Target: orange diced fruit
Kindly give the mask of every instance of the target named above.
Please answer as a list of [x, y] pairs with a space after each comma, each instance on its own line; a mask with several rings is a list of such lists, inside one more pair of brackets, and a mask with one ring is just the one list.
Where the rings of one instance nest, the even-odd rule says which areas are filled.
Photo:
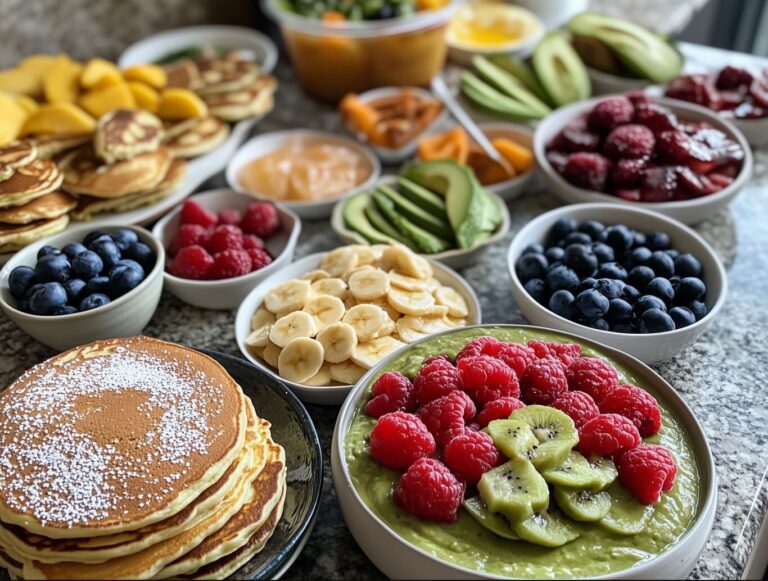
[[426, 161], [444, 159], [453, 159], [460, 163], [465, 164], [467, 161], [469, 153], [469, 139], [463, 128], [459, 127], [449, 130], [449, 131], [429, 137], [422, 138], [419, 142], [418, 149], [419, 160]]
[[169, 88], [162, 91], [158, 115], [160, 118], [168, 120], [180, 120], [205, 116], [208, 111], [206, 103], [195, 93], [186, 89], [178, 88]]
[[167, 76], [165, 70], [161, 67], [157, 65], [148, 64], [132, 66], [122, 71], [123, 78], [128, 81], [135, 81], [143, 83], [157, 89], [161, 89], [165, 87], [167, 83]]
[[386, 140], [384, 134], [378, 127], [380, 117], [377, 111], [373, 107], [359, 99], [357, 95], [353, 93], [349, 93], [341, 101], [339, 107], [340, 112], [345, 121], [350, 124], [353, 130], [364, 135], [369, 142], [378, 145], [385, 145]]
[[79, 103], [88, 113], [97, 118], [116, 109], [131, 109], [136, 107], [136, 100], [125, 82], [103, 88], [92, 90], [85, 94], [79, 99]]
[[516, 172], [523, 173], [529, 170], [533, 167], [533, 153], [530, 148], [526, 147], [507, 138], [498, 138], [492, 140], [492, 144], [499, 152], [514, 168]]

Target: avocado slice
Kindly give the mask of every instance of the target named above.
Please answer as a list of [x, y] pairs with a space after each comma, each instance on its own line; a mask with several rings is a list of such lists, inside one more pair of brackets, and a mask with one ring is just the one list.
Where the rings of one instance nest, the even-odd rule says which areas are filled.
[[453, 231], [447, 222], [439, 217], [425, 210], [394, 189], [384, 185], [378, 185], [377, 190], [388, 197], [394, 204], [397, 211], [410, 221], [425, 230], [437, 236], [446, 240], [453, 240]]
[[474, 105], [504, 120], [521, 121], [537, 120], [544, 117], [537, 113], [533, 113], [530, 108], [500, 92], [470, 72], [464, 71], [461, 75], [461, 91]]
[[378, 208], [381, 212], [395, 227], [402, 235], [408, 239], [422, 252], [432, 254], [444, 251], [451, 247], [450, 243], [437, 237], [416, 225], [400, 214], [397, 210], [393, 201], [383, 193], [377, 191], [372, 194]]
[[555, 31], [547, 34], [539, 43], [534, 51], [532, 58], [533, 69], [539, 80], [552, 101], [558, 106], [580, 101], [589, 98], [591, 94], [591, 83], [585, 66], [571, 44], [566, 34], [560, 31]]
[[622, 76], [627, 76], [628, 72], [626, 68], [613, 50], [606, 44], [594, 38], [590, 37], [574, 35], [572, 39], [572, 45], [586, 66], [596, 70], [615, 75]]
[[603, 14], [586, 12], [576, 15], [566, 26], [575, 35], [594, 38], [608, 45], [629, 70], [640, 77], [645, 78], [655, 83], [663, 83], [679, 75], [683, 67], [683, 57], [669, 42], [650, 31], [636, 24]]
[[347, 226], [361, 235], [372, 244], [389, 244], [393, 242], [393, 239], [374, 227], [365, 215], [365, 208], [372, 203], [369, 193], [362, 192], [353, 196], [344, 202], [342, 213], [344, 221]]
[[396, 181], [400, 187], [403, 194], [425, 210], [441, 217], [444, 217], [447, 221], [445, 202], [441, 197], [427, 189], [404, 177], [399, 176]]
[[509, 97], [519, 102], [530, 109], [532, 115], [545, 116], [551, 111], [551, 108], [539, 99], [521, 82], [517, 78], [487, 59], [481, 56], [475, 56], [472, 60], [473, 65], [479, 73], [481, 78], [500, 91]]
[[371, 198], [369, 202], [364, 209], [365, 216], [374, 228], [378, 230], [386, 236], [398, 242], [407, 246], [416, 251], [419, 251], [412, 242], [400, 234], [398, 230], [381, 214], [376, 205]]
[[518, 58], [508, 55], [499, 54], [488, 57], [488, 60], [509, 74], [513, 76], [532, 92], [539, 99], [550, 107], [553, 105], [538, 79], [533, 72], [530, 66]]

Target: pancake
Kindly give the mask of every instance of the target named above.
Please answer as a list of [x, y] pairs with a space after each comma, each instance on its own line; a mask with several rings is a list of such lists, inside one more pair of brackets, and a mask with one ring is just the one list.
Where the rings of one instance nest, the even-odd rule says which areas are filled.
[[27, 138], [26, 140], [32, 143], [36, 146], [39, 157], [51, 159], [58, 155], [89, 142], [91, 139], [90, 135], [76, 134], [69, 135], [67, 134], [48, 134]]
[[225, 141], [229, 135], [230, 129], [228, 124], [213, 116], [195, 118], [178, 123], [171, 126], [172, 134], [164, 139], [164, 143], [171, 151], [175, 157], [189, 158], [201, 155], [213, 150]]
[[[61, 231], [65, 229], [69, 223], [69, 215], [64, 215], [57, 218], [42, 220], [28, 224], [18, 225], [12, 225], [0, 224], [0, 254], [8, 252], [14, 252], [26, 246], [31, 243]], [[2, 484], [2, 478], [0, 478], [0, 488]]]
[[208, 107], [209, 113], [226, 121], [235, 122], [246, 118], [265, 114], [273, 107], [273, 95], [277, 87], [277, 82], [274, 77], [266, 75], [258, 78], [254, 83], [241, 89], [224, 93], [219, 93], [202, 96]]
[[225, 473], [245, 443], [247, 413], [239, 386], [215, 360], [191, 349], [144, 336], [98, 341], [70, 350], [28, 370], [0, 395], [0, 520], [50, 538], [77, 538], [109, 535], [142, 528], [179, 513]]
[[202, 96], [232, 91], [238, 91], [252, 84], [259, 75], [259, 68], [254, 62], [241, 59], [217, 58], [210, 58], [202, 57], [194, 61], [201, 80], [201, 85], [196, 91]]
[[94, 148], [97, 155], [108, 164], [130, 159], [140, 154], [153, 152], [157, 150], [162, 140], [163, 134], [162, 121], [149, 111], [128, 109], [117, 109], [99, 118], [94, 137]]
[[62, 185], [63, 175], [55, 163], [49, 160], [40, 158], [22, 167], [15, 169], [13, 175], [7, 179], [0, 182], [0, 208], [23, 205], [39, 197], [58, 189]]
[[172, 160], [172, 153], [162, 145], [155, 152], [141, 154], [129, 160], [120, 161], [113, 164], [106, 164], [97, 157], [92, 145], [84, 145], [68, 154], [59, 162], [64, 174], [63, 190], [77, 194], [86, 194], [101, 198], [116, 198], [156, 188], [166, 174]]
[[166, 76], [166, 88], [184, 88], [194, 91], [198, 89], [202, 86], [202, 80], [195, 62], [190, 59], [182, 59], [165, 66]]
[[14, 170], [29, 164], [33, 162], [37, 157], [37, 150], [34, 144], [24, 141], [14, 141], [0, 147], [0, 175], [5, 170], [11, 170], [11, 176]]
[[9, 573], [17, 578], [21, 578], [23, 573], [23, 564], [13, 558], [1, 549], [0, 550], [0, 566], [5, 567], [9, 572]]
[[0, 210], [0, 223], [5, 224], [28, 224], [36, 221], [56, 218], [66, 214], [77, 206], [77, 200], [71, 196], [63, 192], [55, 191], [35, 199], [25, 205], [5, 208]]

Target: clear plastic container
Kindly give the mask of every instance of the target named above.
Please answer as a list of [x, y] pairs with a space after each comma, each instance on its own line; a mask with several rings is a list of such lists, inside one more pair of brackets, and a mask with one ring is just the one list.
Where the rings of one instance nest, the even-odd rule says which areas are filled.
[[282, 9], [276, 0], [263, 0], [264, 11], [278, 22], [299, 82], [306, 93], [317, 100], [336, 103], [348, 92], [359, 92], [382, 86], [428, 86], [431, 79], [442, 69], [446, 54], [445, 30], [453, 10], [452, 3], [441, 9], [419, 11], [409, 16], [373, 21], [332, 23], [305, 17]]

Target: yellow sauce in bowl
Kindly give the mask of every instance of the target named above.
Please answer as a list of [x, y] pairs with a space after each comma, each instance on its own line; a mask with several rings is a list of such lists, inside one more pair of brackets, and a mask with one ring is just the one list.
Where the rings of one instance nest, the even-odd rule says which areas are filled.
[[541, 29], [541, 24], [535, 16], [527, 10], [499, 2], [479, 0], [464, 5], [456, 11], [450, 22], [447, 35], [450, 44], [470, 48], [490, 49], [521, 44], [539, 33]]

